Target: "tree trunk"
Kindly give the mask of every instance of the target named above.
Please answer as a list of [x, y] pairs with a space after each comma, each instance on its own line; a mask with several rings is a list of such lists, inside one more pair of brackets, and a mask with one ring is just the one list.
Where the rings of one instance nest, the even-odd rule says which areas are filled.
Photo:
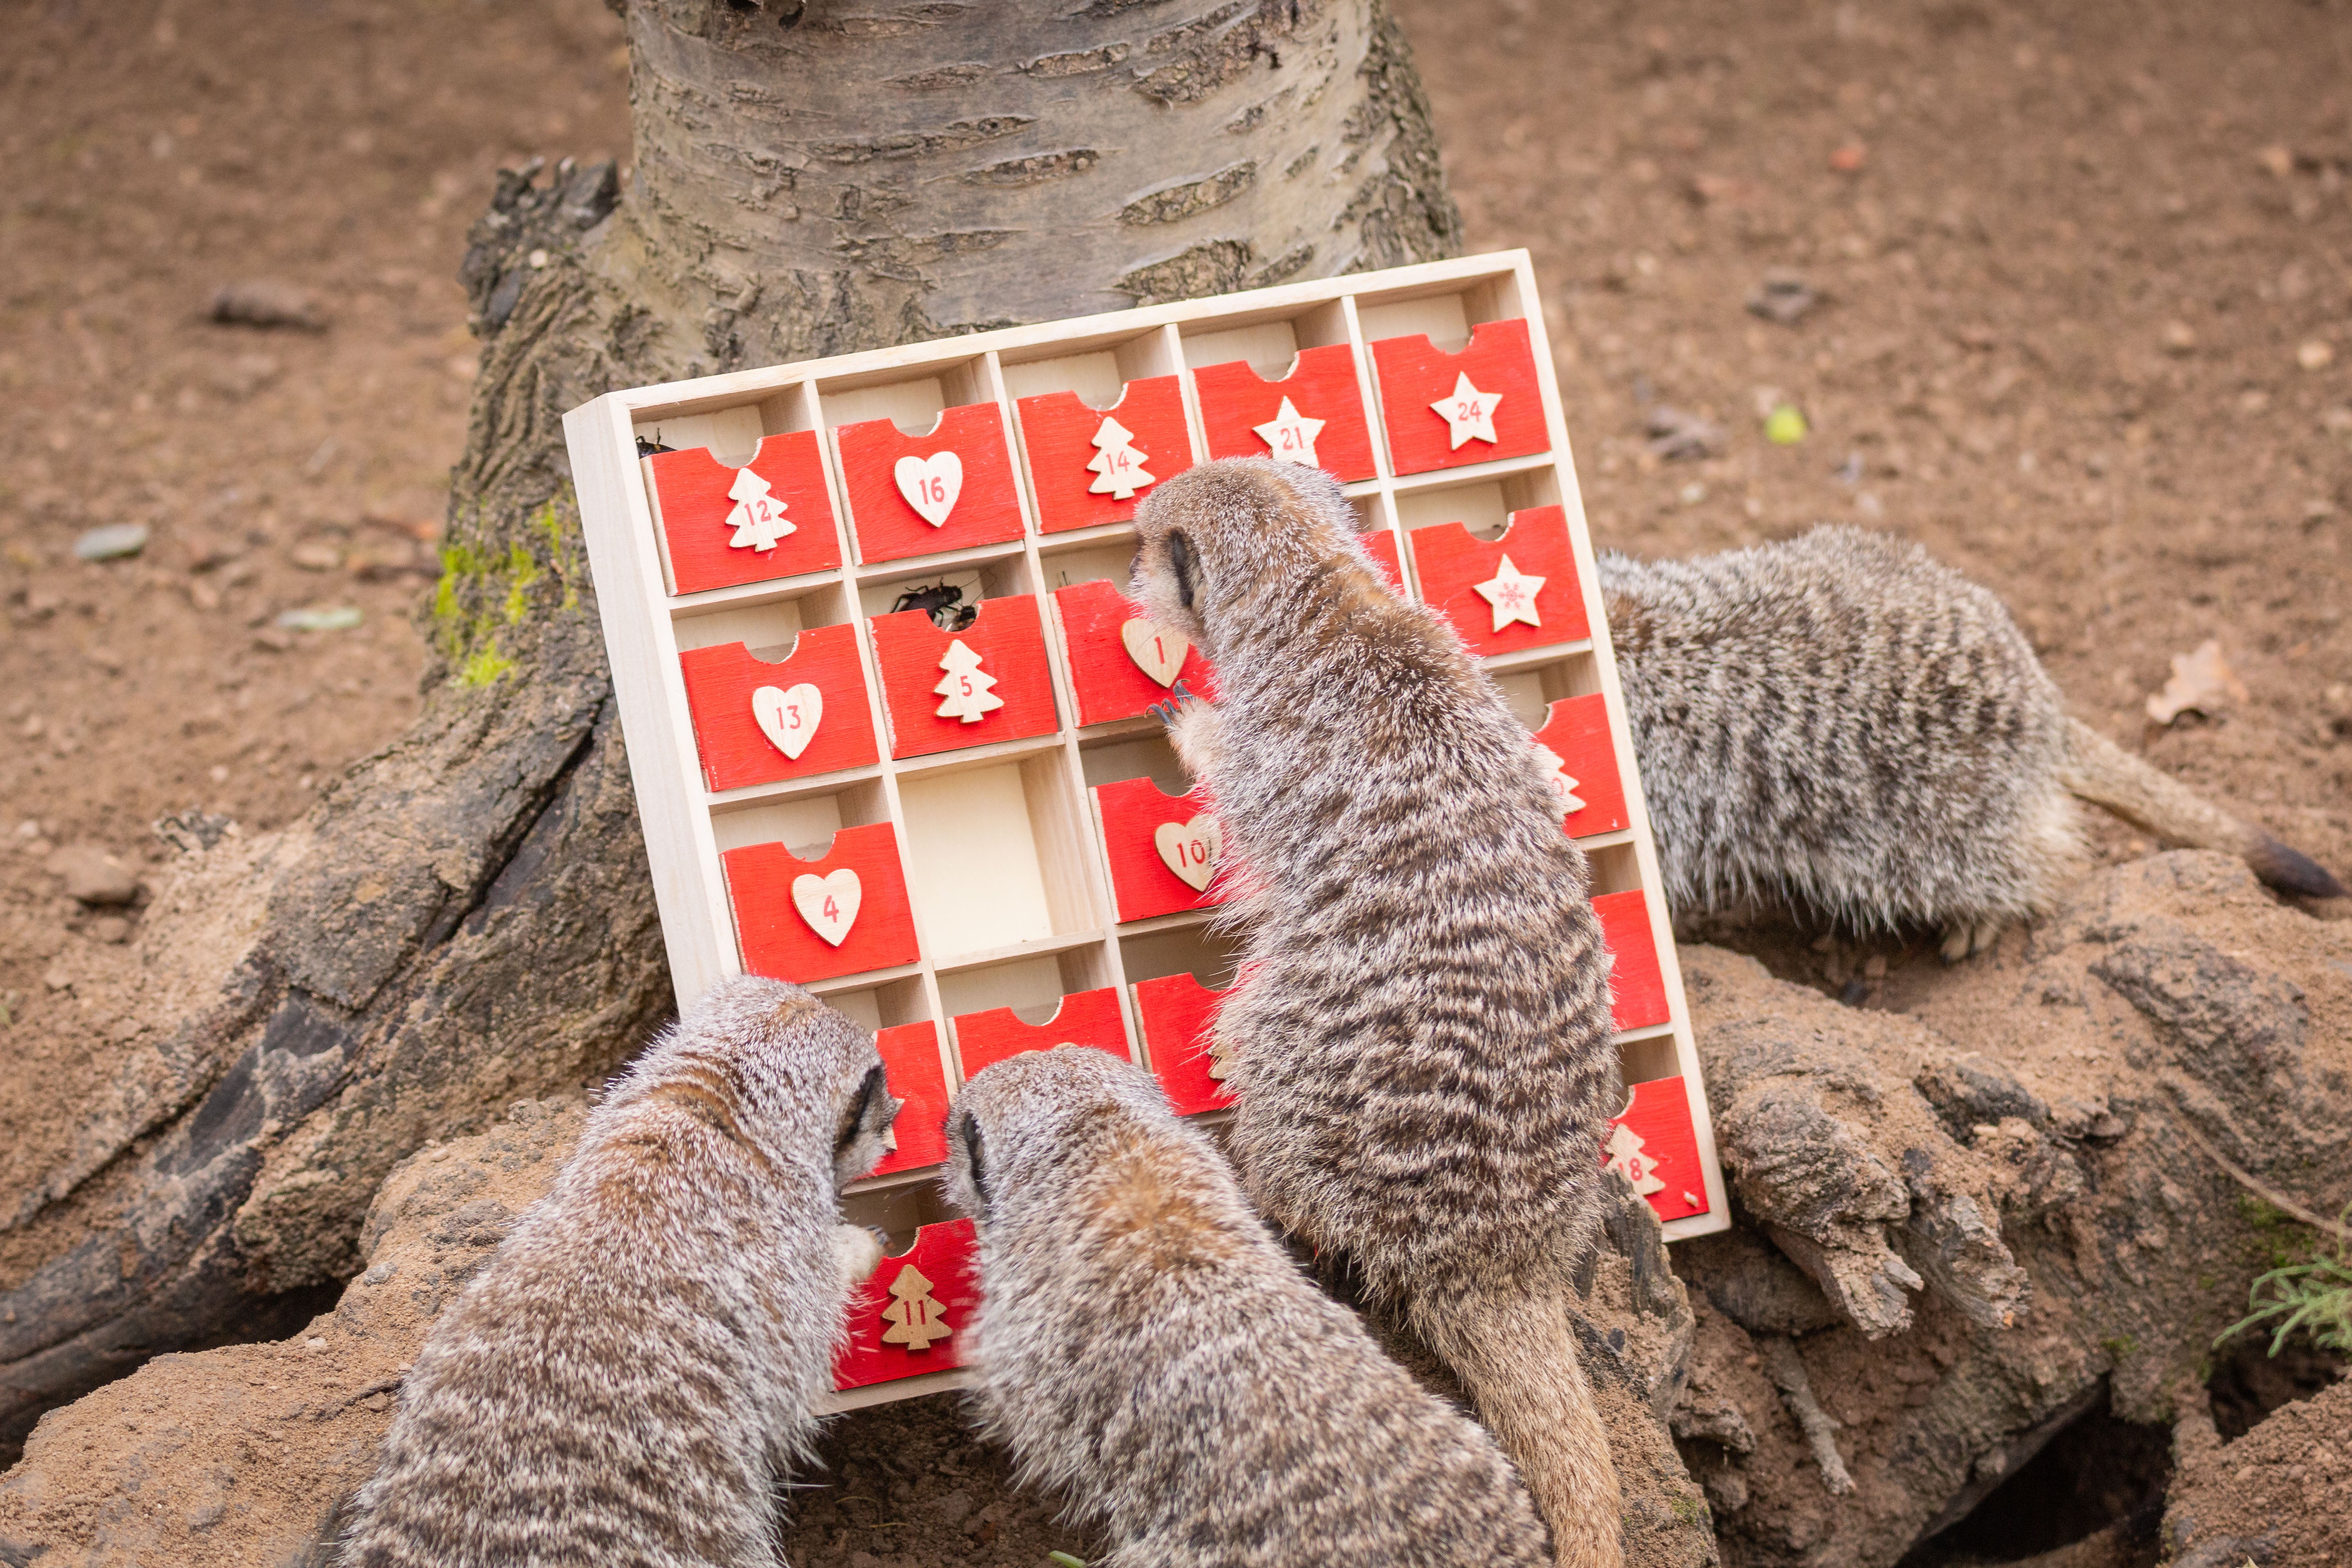
[[567, 476], [561, 414], [607, 388], [1446, 255], [1460, 237], [1419, 85], [1381, 0], [1213, 5], [1192, 0], [961, 5], [885, 0], [849, 10], [824, 0], [631, 0], [635, 169], [625, 194], [610, 165], [503, 176], [462, 269], [486, 346], [465, 455], [454, 473], [444, 576], [423, 616], [433, 649], [425, 709], [411, 733], [352, 771], [302, 825], [251, 843], [206, 820], [169, 825], [186, 854], [142, 932], [142, 1049], [114, 1104], [76, 1109], [76, 1149], [0, 1220], [46, 1259], [0, 1299], [0, 1454], [15, 1448], [39, 1412], [168, 1349], [222, 1334], [267, 1297], [348, 1276], [367, 1202], [394, 1163], [428, 1141], [484, 1127], [506, 1103], [594, 1080], [626, 1057], [673, 1004]]

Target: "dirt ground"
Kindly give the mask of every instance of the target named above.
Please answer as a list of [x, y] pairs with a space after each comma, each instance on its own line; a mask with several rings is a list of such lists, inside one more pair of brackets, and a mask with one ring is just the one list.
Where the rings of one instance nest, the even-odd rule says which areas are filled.
[[[1398, 2], [1429, 88], [1474, 249], [1528, 244], [1537, 255], [1595, 539], [1638, 553], [1696, 553], [1845, 519], [1911, 536], [1998, 590], [2017, 612], [2078, 714], [2339, 869], [2352, 869], [2352, 12], [2341, 2], [1801, 5]], [[56, 848], [90, 843], [138, 868], [163, 855], [148, 824], [191, 805], [272, 828], [410, 720], [423, 650], [408, 617], [427, 585], [474, 365], [455, 268], [496, 168], [534, 156], [626, 156], [625, 72], [617, 21], [595, 0], [171, 4], [143, 9], [16, 0], [0, 58], [0, 1129], [26, 1107], [97, 1093], [110, 1071], [105, 1021], [51, 979], [68, 943], [101, 966], [139, 910], [85, 910], [49, 869]], [[2212, 637], [2245, 688], [2221, 714], [2157, 730], [2139, 710], [2179, 655]], [[205, 319], [215, 289], [256, 279], [310, 290], [324, 330], [217, 325]], [[1645, 420], [1663, 404], [1721, 427], [1718, 455], [1673, 461], [1652, 451]], [[1746, 308], [1771, 270], [1799, 276], [1819, 302], [1790, 326]], [[100, 564], [74, 558], [85, 529], [146, 523], [143, 553]], [[1810, 426], [1795, 445], [1767, 441], [1762, 412], [1785, 401]], [[356, 629], [292, 630], [283, 613], [349, 607]], [[20, 1277], [0, 1230], [0, 1284]]]

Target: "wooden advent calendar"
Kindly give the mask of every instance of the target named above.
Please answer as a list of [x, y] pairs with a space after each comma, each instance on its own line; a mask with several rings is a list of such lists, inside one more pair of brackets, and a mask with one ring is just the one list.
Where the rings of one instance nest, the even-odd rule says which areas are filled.
[[[1234, 968], [1234, 942], [1209, 931], [1221, 839], [1149, 708], [1180, 679], [1213, 688], [1202, 655], [1150, 625], [1124, 597], [1133, 511], [1155, 484], [1207, 458], [1271, 453], [1339, 474], [1389, 579], [1449, 616], [1558, 769], [1564, 826], [1591, 858], [1630, 1099], [1605, 1153], [1648, 1195], [1672, 1240], [1725, 1227], [1727, 1208], [1529, 260], [1511, 251], [607, 394], [569, 414], [566, 431], [674, 981], [682, 998], [744, 969], [801, 983], [876, 1029], [901, 1113], [894, 1152], [847, 1196], [850, 1217], [892, 1233], [893, 1249], [856, 1300], [835, 1399], [843, 1408], [950, 1385], [974, 1298], [970, 1225], [947, 1214], [935, 1181], [950, 1085], [1008, 1054], [1073, 1041], [1147, 1064], [1181, 1112], [1216, 1118], [1229, 1103], [1205, 1057], [1205, 1035]], [[978, 613], [951, 630], [900, 596], [945, 584]]]

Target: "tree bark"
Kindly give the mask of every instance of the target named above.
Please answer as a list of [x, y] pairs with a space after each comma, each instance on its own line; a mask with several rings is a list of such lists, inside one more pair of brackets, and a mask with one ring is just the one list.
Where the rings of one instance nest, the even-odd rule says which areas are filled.
[[625, 193], [610, 165], [503, 175], [462, 268], [485, 349], [465, 454], [454, 472], [444, 576], [420, 616], [433, 647], [423, 714], [410, 733], [345, 776], [302, 825], [250, 843], [207, 821], [170, 825], [186, 855], [143, 932], [139, 1064], [115, 1104], [78, 1109], [74, 1152], [0, 1213], [45, 1259], [0, 1295], [0, 1455], [16, 1447], [37, 1414], [165, 1350], [228, 1331], [258, 1300], [349, 1276], [367, 1202], [394, 1163], [430, 1140], [480, 1129], [508, 1102], [593, 1081], [627, 1056], [673, 1005], [559, 430], [562, 412], [607, 388], [1448, 255], [1460, 233], [1403, 38], [1380, 0], [1094, 0], [1093, 5], [630, 0], [635, 169]]

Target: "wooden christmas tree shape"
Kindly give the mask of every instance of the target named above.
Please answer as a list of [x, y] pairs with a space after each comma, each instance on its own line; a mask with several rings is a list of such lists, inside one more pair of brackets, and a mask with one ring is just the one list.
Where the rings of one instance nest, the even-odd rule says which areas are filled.
[[887, 1289], [894, 1300], [880, 1314], [885, 1321], [892, 1325], [881, 1336], [883, 1342], [903, 1345], [911, 1352], [927, 1351], [935, 1341], [950, 1338], [955, 1330], [945, 1321], [945, 1308], [931, 1296], [932, 1282], [910, 1263], [900, 1269]]

